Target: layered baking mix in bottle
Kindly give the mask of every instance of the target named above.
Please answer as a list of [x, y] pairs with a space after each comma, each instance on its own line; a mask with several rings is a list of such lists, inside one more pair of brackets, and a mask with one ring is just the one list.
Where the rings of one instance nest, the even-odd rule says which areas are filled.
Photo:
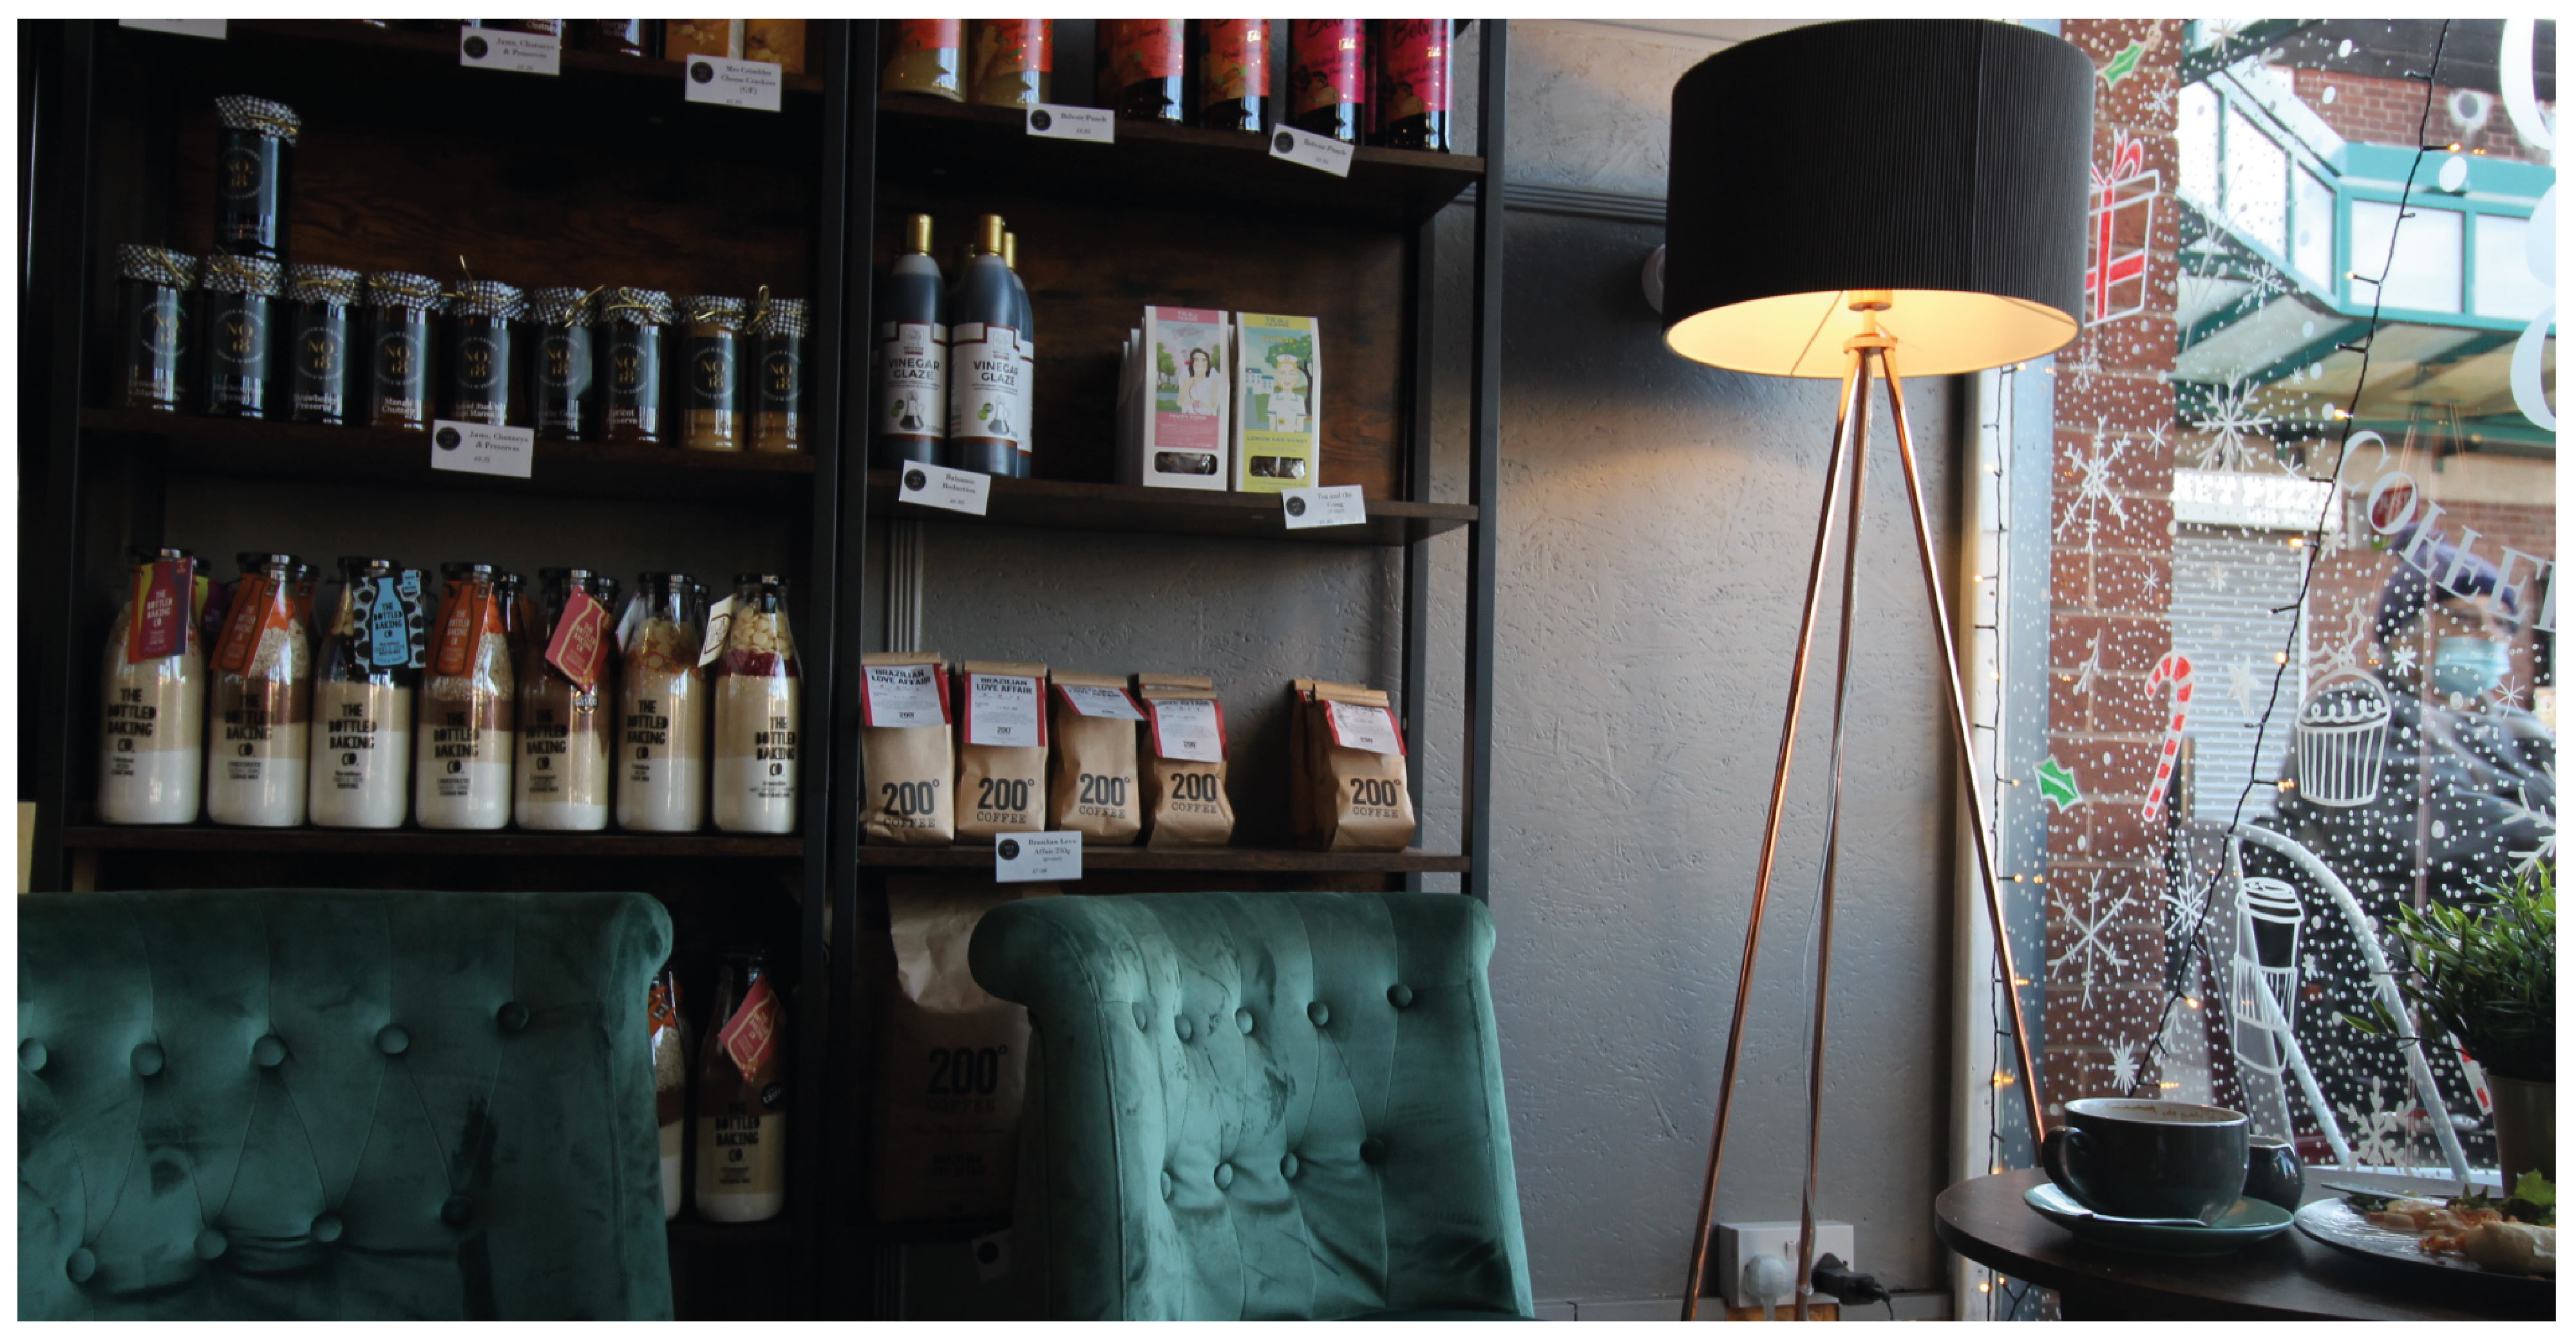
[[409, 808], [415, 699], [427, 653], [424, 573], [384, 558], [342, 557], [340, 597], [323, 642], [314, 692], [308, 792], [310, 820], [319, 827], [394, 829], [403, 823]]
[[798, 737], [801, 721], [800, 670], [783, 598], [785, 579], [773, 574], [737, 574], [732, 614], [713, 682], [713, 821], [725, 832], [783, 834], [795, 831], [798, 796]]
[[616, 820], [622, 829], [658, 832], [690, 832], [701, 828], [705, 818], [707, 783], [707, 694], [699, 662], [703, 606], [695, 581], [683, 573], [641, 573], [627, 625], [618, 680], [619, 721]]
[[510, 821], [516, 681], [499, 573], [490, 564], [450, 563], [441, 566], [445, 585], [429, 667], [418, 702], [418, 743], [415, 773], [415, 815], [420, 827], [434, 829], [497, 829]]
[[662, 1198], [666, 1221], [677, 1217], [682, 1208], [684, 1189], [682, 1176], [684, 1160], [689, 1070], [689, 1023], [682, 1011], [677, 974], [667, 961], [657, 973], [649, 989], [648, 1017], [659, 1135]]
[[527, 637], [520, 641], [519, 755], [515, 772], [515, 821], [524, 829], [584, 831], [603, 830], [609, 822], [616, 751], [609, 674], [615, 656], [612, 612], [617, 609], [616, 581], [584, 568], [541, 568], [540, 600]]
[[725, 953], [699, 1064], [697, 1159], [694, 1199], [699, 1215], [710, 1221], [733, 1223], [766, 1220], [779, 1214], [785, 1202], [786, 1009], [767, 972], [765, 951], [741, 946]]
[[309, 625], [312, 568], [292, 555], [243, 552], [220, 635], [212, 644], [209, 714], [212, 726], [206, 765], [205, 801], [208, 818], [218, 824], [290, 828], [305, 823], [313, 670]]
[[112, 824], [187, 824], [197, 819], [201, 794], [205, 669], [195, 625], [205, 588], [192, 554], [184, 549], [134, 549], [131, 581], [103, 658], [98, 809], [101, 821]]

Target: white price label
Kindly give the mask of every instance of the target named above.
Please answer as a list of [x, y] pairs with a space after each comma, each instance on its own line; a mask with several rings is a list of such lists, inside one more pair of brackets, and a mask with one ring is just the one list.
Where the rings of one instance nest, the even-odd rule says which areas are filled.
[[995, 878], [997, 882], [1058, 881], [1080, 879], [1082, 864], [1082, 834], [1076, 831], [1006, 833], [995, 838]]
[[525, 34], [478, 28], [467, 28], [460, 31], [460, 65], [471, 68], [486, 68], [550, 76], [560, 75], [561, 38], [549, 35]]
[[1106, 144], [1114, 142], [1115, 116], [1113, 112], [1103, 109], [1040, 103], [1027, 110], [1026, 132], [1033, 136], [1068, 139]]
[[1144, 716], [1122, 688], [1099, 686], [1058, 684], [1057, 688], [1077, 714], [1088, 718], [1121, 719], [1131, 721], [1144, 721]]
[[1294, 529], [1358, 524], [1367, 520], [1362, 486], [1356, 485], [1296, 488], [1280, 491], [1285, 528]]
[[863, 692], [867, 725], [876, 728], [903, 728], [947, 725], [947, 719], [939, 688], [940, 668], [929, 663], [888, 666], [866, 666]]
[[773, 112], [782, 111], [783, 68], [780, 64], [705, 55], [690, 56], [684, 74], [685, 101]]
[[734, 598], [729, 595], [713, 602], [708, 608], [699, 656], [699, 666], [704, 667], [715, 662], [723, 655], [734, 613]]
[[1156, 755], [1161, 759], [1217, 763], [1224, 762], [1224, 740], [1219, 706], [1213, 699], [1156, 699], [1146, 701], [1152, 716]]
[[1329, 137], [1317, 135], [1288, 126], [1280, 126], [1274, 131], [1271, 141], [1271, 156], [1329, 173], [1338, 177], [1347, 177], [1354, 157], [1355, 147]]
[[1336, 744], [1343, 747], [1381, 754], [1402, 755], [1404, 751], [1391, 708], [1328, 701], [1328, 721]]
[[533, 429], [438, 420], [433, 422], [431, 469], [527, 478], [532, 474], [535, 436]]
[[120, 27], [219, 40], [227, 38], [227, 19], [126, 19], [119, 21]]
[[1032, 747], [1042, 744], [1039, 728], [1040, 682], [1034, 678], [1002, 675], [968, 674], [966, 714], [968, 744], [985, 746]]
[[980, 516], [986, 515], [992, 476], [981, 473], [922, 463], [908, 463], [902, 469], [898, 497], [900, 501]]

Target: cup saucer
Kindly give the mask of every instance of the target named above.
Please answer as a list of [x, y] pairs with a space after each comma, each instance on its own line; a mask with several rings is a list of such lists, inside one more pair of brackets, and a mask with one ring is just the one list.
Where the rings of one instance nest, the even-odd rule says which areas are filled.
[[2280, 1234], [2294, 1223], [2292, 1212], [2258, 1199], [2242, 1198], [2224, 1215], [2207, 1227], [2142, 1223], [2093, 1213], [2052, 1182], [2038, 1184], [2024, 1191], [2024, 1202], [2048, 1220], [2067, 1229], [2080, 1238], [2112, 1248], [2162, 1255], [2211, 1255], [2227, 1253]]

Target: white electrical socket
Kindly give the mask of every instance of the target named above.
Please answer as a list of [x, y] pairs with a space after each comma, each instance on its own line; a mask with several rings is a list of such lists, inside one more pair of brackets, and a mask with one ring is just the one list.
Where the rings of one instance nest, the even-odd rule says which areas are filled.
[[[1746, 1308], [1765, 1303], [1752, 1298], [1743, 1291], [1744, 1266], [1757, 1256], [1770, 1253], [1791, 1264], [1796, 1261], [1800, 1227], [1797, 1221], [1761, 1223], [1719, 1223], [1717, 1227], [1717, 1252], [1720, 1292], [1733, 1307]], [[1803, 1289], [1815, 1263], [1830, 1253], [1847, 1265], [1855, 1265], [1854, 1234], [1849, 1223], [1817, 1222], [1813, 1255], [1804, 1272], [1799, 1273], [1799, 1288]], [[1793, 1297], [1769, 1303], [1792, 1303]]]

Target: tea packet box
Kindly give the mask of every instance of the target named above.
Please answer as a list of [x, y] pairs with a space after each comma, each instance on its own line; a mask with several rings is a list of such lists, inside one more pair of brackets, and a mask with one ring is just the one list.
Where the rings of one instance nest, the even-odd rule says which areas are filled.
[[1223, 491], [1229, 487], [1230, 429], [1234, 398], [1232, 376], [1233, 354], [1229, 315], [1224, 311], [1155, 306], [1146, 308], [1126, 355], [1119, 396], [1122, 403], [1119, 481], [1124, 484]]
[[1234, 490], [1269, 493], [1319, 485], [1320, 337], [1316, 318], [1241, 312], [1236, 321], [1236, 397], [1233, 446]]

